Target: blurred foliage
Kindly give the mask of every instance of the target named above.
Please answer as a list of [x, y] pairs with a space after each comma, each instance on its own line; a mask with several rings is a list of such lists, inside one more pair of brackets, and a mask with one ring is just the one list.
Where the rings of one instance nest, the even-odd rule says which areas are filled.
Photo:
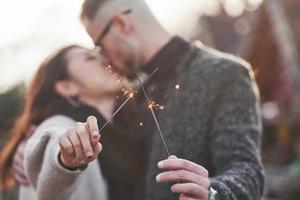
[[6, 137], [9, 130], [12, 126], [16, 117], [20, 112], [22, 105], [22, 104], [24, 97], [25, 86], [22, 84], [20, 84], [5, 92], [1, 94], [0, 95], [0, 145], [4, 144], [3, 143], [3, 139]]

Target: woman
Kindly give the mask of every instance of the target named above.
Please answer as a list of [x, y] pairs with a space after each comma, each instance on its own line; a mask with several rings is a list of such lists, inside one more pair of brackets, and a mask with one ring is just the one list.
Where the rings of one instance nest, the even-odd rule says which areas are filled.
[[[26, 133], [31, 132], [34, 126], [34, 132], [26, 144], [24, 155], [24, 164], [26, 175], [30, 183], [29, 187], [21, 186], [20, 199], [106, 199], [106, 188], [99, 165], [96, 159], [102, 148], [99, 142], [100, 136], [98, 128], [99, 121], [94, 117], [87, 117], [91, 115], [99, 116], [102, 112], [103, 121], [111, 117], [113, 111], [115, 95], [121, 90], [120, 84], [105, 67], [108, 62], [96, 52], [77, 46], [69, 46], [62, 49], [42, 64], [30, 86], [22, 113], [16, 122], [9, 140], [1, 153], [0, 166], [2, 188], [7, 189], [13, 186], [14, 182], [12, 166], [13, 156], [22, 142], [28, 138]], [[75, 121], [86, 121], [86, 123], [75, 123]]]

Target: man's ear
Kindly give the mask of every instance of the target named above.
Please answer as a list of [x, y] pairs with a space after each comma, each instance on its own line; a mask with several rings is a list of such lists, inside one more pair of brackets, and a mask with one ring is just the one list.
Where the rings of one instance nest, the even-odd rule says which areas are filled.
[[70, 97], [77, 96], [79, 93], [79, 89], [72, 81], [68, 80], [61, 80], [57, 82], [54, 87], [55, 91], [60, 95], [64, 97]]
[[118, 28], [119, 26], [120, 31], [121, 31], [126, 34], [128, 34], [132, 32], [133, 31], [133, 27], [131, 21], [128, 17], [129, 16], [127, 16], [123, 14], [117, 14], [112, 17], [112, 23], [116, 25]]

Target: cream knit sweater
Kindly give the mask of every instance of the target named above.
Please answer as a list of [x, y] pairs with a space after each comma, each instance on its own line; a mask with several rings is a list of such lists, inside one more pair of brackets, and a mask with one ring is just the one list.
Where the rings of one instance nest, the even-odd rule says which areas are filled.
[[65, 133], [70, 128], [74, 126], [75, 121], [68, 117], [61, 115], [57, 115], [46, 120], [41, 124], [33, 135], [28, 141], [25, 148], [24, 158], [25, 170], [27, 176], [31, 184], [31, 187], [20, 187], [20, 199], [23, 200], [107, 200], [107, 190], [105, 182], [100, 170], [100, 167], [97, 160], [92, 161], [85, 170], [70, 171], [64, 168], [58, 161], [59, 146], [58, 141], [59, 136]]

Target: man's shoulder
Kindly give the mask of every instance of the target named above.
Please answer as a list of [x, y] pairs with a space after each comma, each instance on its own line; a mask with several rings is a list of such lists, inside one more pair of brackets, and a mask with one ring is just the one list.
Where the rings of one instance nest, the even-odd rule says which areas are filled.
[[203, 72], [203, 71], [212, 72], [217, 74], [221, 73], [221, 74], [225, 73], [226, 74], [234, 74], [242, 72], [247, 72], [252, 71], [252, 68], [250, 64], [241, 58], [238, 57], [231, 54], [225, 53], [217, 50], [213, 48], [207, 46], [201, 43], [196, 41], [192, 45], [195, 51], [197, 52], [193, 58], [192, 67], [199, 70]]

